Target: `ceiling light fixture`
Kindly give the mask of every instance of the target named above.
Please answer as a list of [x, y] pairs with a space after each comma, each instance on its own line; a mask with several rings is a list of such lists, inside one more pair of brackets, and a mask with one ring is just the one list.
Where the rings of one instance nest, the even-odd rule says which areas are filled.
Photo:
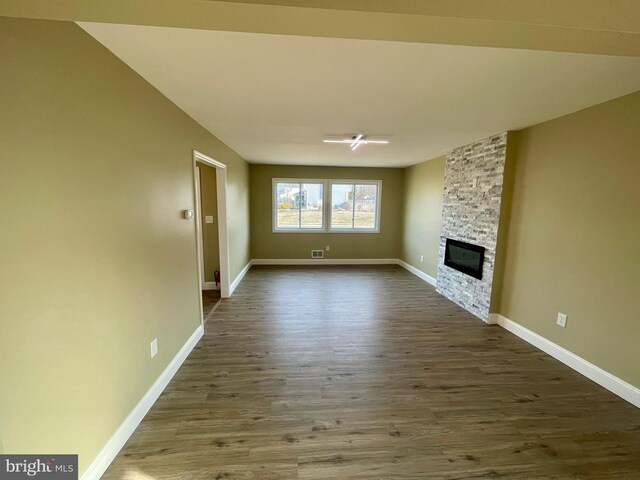
[[366, 138], [363, 134], [359, 134], [351, 137], [352, 138], [334, 139], [324, 139], [323, 142], [325, 143], [329, 143], [348, 144], [353, 152], [361, 145], [366, 144], [387, 144], [390, 142], [388, 140], [380, 139], [370, 139]]

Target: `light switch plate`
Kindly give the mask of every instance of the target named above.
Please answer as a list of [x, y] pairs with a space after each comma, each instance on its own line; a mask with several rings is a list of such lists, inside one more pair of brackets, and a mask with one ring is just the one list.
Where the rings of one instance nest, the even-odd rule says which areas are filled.
[[205, 223], [210, 224], [214, 223], [214, 217], [212, 216], [205, 216]]
[[150, 343], [151, 351], [151, 358], [155, 357], [157, 354], [158, 353], [158, 349], [157, 338], [156, 338]]
[[557, 320], [556, 324], [564, 328], [566, 327], [567, 317], [567, 315], [562, 313], [558, 313]]

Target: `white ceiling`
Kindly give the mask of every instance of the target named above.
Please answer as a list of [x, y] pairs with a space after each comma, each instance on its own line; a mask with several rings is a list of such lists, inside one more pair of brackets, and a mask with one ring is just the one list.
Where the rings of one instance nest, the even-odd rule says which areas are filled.
[[[502, 131], [521, 129], [640, 89], [640, 58], [491, 48], [260, 34], [111, 24], [82, 23], [78, 24], [198, 122], [252, 163], [403, 167], [436, 157], [451, 149]], [[363, 145], [353, 153], [346, 145], [322, 144], [323, 137], [358, 134], [389, 138], [390, 145]]]

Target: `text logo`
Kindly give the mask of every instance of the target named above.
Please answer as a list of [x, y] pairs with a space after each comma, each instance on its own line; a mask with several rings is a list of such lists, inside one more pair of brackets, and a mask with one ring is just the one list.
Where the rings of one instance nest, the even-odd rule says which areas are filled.
[[54, 480], [78, 480], [78, 455], [66, 455], [0, 455], [0, 480], [27, 480], [31, 479]]

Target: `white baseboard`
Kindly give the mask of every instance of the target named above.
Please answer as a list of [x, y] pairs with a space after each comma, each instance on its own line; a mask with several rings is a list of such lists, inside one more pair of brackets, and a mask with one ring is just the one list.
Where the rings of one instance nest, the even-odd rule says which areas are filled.
[[407, 263], [399, 259], [398, 258], [397, 264], [401, 266], [416, 276], [435, 287], [436, 285], [436, 279], [433, 277], [427, 274]]
[[81, 480], [99, 480], [114, 459], [168, 384], [205, 332], [201, 324], [198, 327], [146, 393], [115, 432], [90, 465], [86, 468], [81, 476]]
[[203, 290], [218, 290], [217, 284], [214, 282], [204, 282], [203, 286]]
[[396, 259], [325, 259], [252, 259], [252, 265], [332, 265], [392, 265], [397, 264], [398, 260]]
[[499, 314], [491, 314], [488, 322], [497, 324], [536, 347], [550, 355], [608, 390], [634, 405], [640, 408], [640, 389], [628, 383], [560, 346], [534, 332]]
[[240, 273], [238, 275], [235, 279], [230, 286], [230, 290], [229, 295], [231, 296], [246, 274], [254, 263], [254, 260], [250, 260]]

